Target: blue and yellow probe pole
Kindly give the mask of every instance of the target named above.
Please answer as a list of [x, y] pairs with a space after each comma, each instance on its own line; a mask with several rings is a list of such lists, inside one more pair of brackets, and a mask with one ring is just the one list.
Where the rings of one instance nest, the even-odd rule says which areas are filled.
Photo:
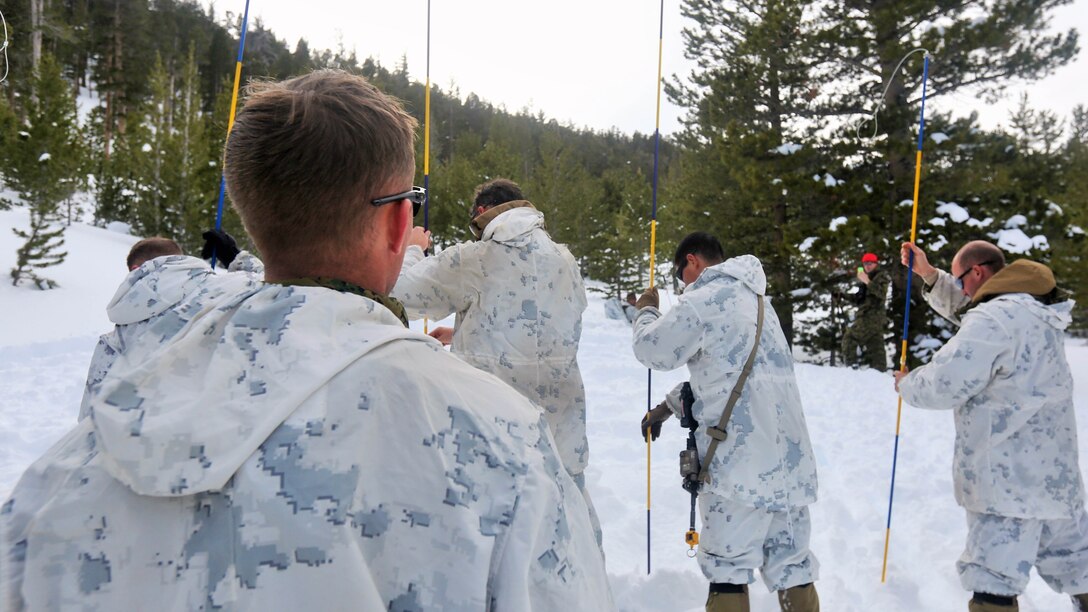
[[[916, 237], [924, 131], [925, 124], [924, 117], [926, 94], [926, 86], [928, 79], [929, 52], [925, 52], [924, 60], [920, 122], [917, 143], [912, 218], [910, 238], [911, 243], [915, 243]], [[890, 539], [891, 522], [898, 449], [903, 402], [901, 394], [898, 401], [892, 471], [888, 507], [881, 580], [882, 583], [886, 582], [887, 572], [887, 562]], [[904, 321], [903, 325], [900, 367], [900, 372], [906, 372], [910, 305], [913, 271], [913, 250], [908, 263]]]
[[[235, 118], [238, 95], [244, 52], [248, 21], [249, 0], [246, 0], [235, 71], [232, 96], [228, 121], [227, 137], [229, 137]], [[225, 189], [225, 167], [221, 177], [218, 200], [215, 229], [221, 230], [224, 205]], [[216, 256], [213, 251], [211, 266], [214, 270], [216, 264]]]

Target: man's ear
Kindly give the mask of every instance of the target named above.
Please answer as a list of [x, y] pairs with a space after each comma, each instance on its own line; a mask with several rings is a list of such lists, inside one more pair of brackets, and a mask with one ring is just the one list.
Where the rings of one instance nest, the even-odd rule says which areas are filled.
[[413, 226], [412, 203], [406, 199], [394, 205], [379, 208], [379, 212], [385, 214], [381, 222], [386, 231], [382, 247], [393, 253], [399, 253], [404, 249]]

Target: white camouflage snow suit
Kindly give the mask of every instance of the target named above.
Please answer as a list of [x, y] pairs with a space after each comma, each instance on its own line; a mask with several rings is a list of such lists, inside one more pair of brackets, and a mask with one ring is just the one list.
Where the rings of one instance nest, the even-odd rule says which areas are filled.
[[[1073, 379], [1064, 352], [1064, 330], [1071, 321], [1072, 301], [1047, 305], [1035, 298], [1055, 287], [1052, 273], [1044, 265], [1019, 259], [988, 279], [971, 301], [955, 286], [953, 277], [942, 270], [933, 285], [924, 289], [925, 298], [936, 311], [962, 327], [933, 357], [930, 363], [913, 371], [900, 381], [899, 390], [906, 403], [921, 408], [953, 410], [956, 432], [953, 471], [956, 501], [966, 510], [969, 534], [966, 549], [957, 566], [966, 590], [1007, 596], [1018, 595], [1026, 587], [1032, 565], [1055, 591], [1073, 594], [1088, 592], [1088, 518], [1084, 506], [1084, 485], [1079, 467], [1075, 417], [1072, 396]], [[971, 305], [962, 318], [958, 311]]]
[[544, 215], [523, 200], [494, 207], [481, 215], [490, 217], [478, 242], [455, 245], [427, 259], [420, 248], [410, 246], [392, 296], [403, 303], [409, 317], [440, 319], [456, 312], [457, 318], [451, 351], [467, 362], [502, 379], [541, 407], [553, 432], [562, 461], [572, 475], [581, 475], [588, 462], [585, 395], [577, 358], [582, 316], [587, 303], [584, 285], [576, 262], [567, 248], [554, 242], [544, 228]]
[[[702, 525], [698, 557], [703, 574], [713, 583], [747, 584], [753, 581], [753, 571], [759, 567], [768, 590], [777, 591], [815, 581], [819, 565], [809, 549], [810, 523], [807, 506], [817, 500], [817, 481], [815, 463], [796, 383], [790, 349], [769, 298], [765, 298], [764, 324], [753, 368], [727, 426], [728, 438], [720, 443], [709, 467], [710, 482], [704, 485], [699, 497]], [[759, 260], [747, 254], [707, 268], [665, 315], [652, 306], [640, 310], [634, 323], [634, 354], [648, 368], [667, 371], [687, 364], [694, 398], [693, 414], [700, 424], [696, 437], [701, 458], [705, 458], [710, 439], [705, 427], [717, 425], [753, 344], [756, 330], [758, 298], [766, 293], [766, 278]], [[666, 403], [680, 416], [676, 389]]]

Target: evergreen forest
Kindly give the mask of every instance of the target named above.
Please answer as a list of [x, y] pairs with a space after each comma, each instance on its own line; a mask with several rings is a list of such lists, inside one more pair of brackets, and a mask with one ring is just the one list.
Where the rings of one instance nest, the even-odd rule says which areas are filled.
[[[965, 94], [993, 101], [1013, 84], [1036, 81], [1074, 60], [1080, 50], [1077, 31], [1052, 32], [1052, 11], [1071, 0], [737, 0], [682, 0], [685, 52], [697, 68], [665, 78], [665, 95], [686, 110], [681, 130], [659, 141], [656, 260], [658, 283], [670, 283], [671, 254], [681, 236], [699, 229], [719, 235], [729, 256], [751, 252], [763, 261], [774, 306], [791, 342], [832, 360], [851, 309], [850, 292], [862, 252], [873, 251], [894, 274], [887, 339], [897, 347], [907, 280], [898, 263], [900, 242], [909, 239], [921, 99]], [[185, 0], [14, 0], [3, 7], [8, 29], [8, 77], [0, 85], [0, 207], [23, 207], [30, 216], [11, 281], [48, 290], [48, 267], [64, 259], [64, 228], [75, 221], [126, 224], [134, 235], [172, 237], [191, 253], [199, 252], [202, 231], [214, 226], [241, 15]], [[570, 246], [586, 276], [614, 297], [641, 290], [648, 281], [655, 136], [578, 128], [532, 111], [510, 111], [468, 92], [431, 86], [429, 225], [438, 247], [472, 239], [467, 226], [474, 186], [495, 177], [511, 177], [543, 212], [553, 238]], [[971, 239], [993, 240], [1013, 258], [1028, 257], [1051, 265], [1061, 286], [1079, 300], [1074, 325], [1083, 330], [1088, 321], [1088, 106], [1078, 106], [1069, 117], [1037, 109], [1025, 95], [1003, 130], [984, 129], [972, 112], [926, 113], [918, 241], [936, 265], [947, 267], [958, 246]], [[362, 75], [404, 103], [423, 125], [425, 85], [410, 78], [405, 60], [392, 67], [345, 49], [312, 49], [304, 38], [289, 44], [258, 21], [248, 24], [243, 79], [281, 79], [322, 68], [338, 68]], [[954, 331], [926, 308], [912, 308], [911, 362], [925, 358]], [[223, 227], [252, 249], [228, 204]], [[419, 182], [423, 176], [423, 134], [417, 155]]]

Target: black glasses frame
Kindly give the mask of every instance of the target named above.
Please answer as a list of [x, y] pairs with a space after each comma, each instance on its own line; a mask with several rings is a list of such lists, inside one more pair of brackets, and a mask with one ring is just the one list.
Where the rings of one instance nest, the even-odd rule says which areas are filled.
[[413, 217], [417, 216], [419, 211], [426, 199], [427, 194], [426, 189], [418, 186], [414, 186], [408, 191], [381, 197], [371, 200], [371, 204], [375, 206], [381, 206], [388, 203], [397, 202], [406, 199], [412, 203], [413, 209]]
[[687, 258], [685, 256], [678, 265], [674, 262], [672, 270], [672, 275], [674, 293], [681, 294], [686, 285], [683, 280], [682, 274], [688, 264]]
[[987, 266], [992, 265], [997, 262], [992, 260], [988, 260], [983, 262], [973, 265], [967, 268], [962, 274], [955, 278], [954, 284], [959, 290], [963, 290], [964, 287], [963, 280], [966, 275], [973, 270], [975, 266]]

